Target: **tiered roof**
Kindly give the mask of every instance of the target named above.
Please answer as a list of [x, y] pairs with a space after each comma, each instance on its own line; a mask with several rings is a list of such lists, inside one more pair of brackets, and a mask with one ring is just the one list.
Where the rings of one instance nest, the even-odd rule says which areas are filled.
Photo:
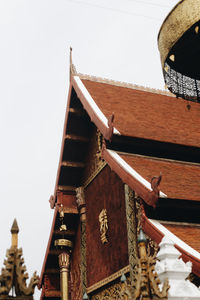
[[[84, 184], [85, 155], [87, 154], [89, 140], [95, 125], [104, 137], [105, 141], [102, 152], [102, 156], [106, 163], [117, 173], [124, 183], [128, 184], [145, 202], [145, 209], [143, 217], [143, 227], [147, 234], [154, 240], [159, 243], [164, 235], [169, 235], [183, 255], [184, 260], [193, 260], [193, 272], [199, 275], [200, 265], [200, 245], [196, 236], [199, 232], [199, 226], [195, 224], [186, 224], [186, 222], [198, 223], [198, 217], [200, 210], [200, 187], [198, 180], [200, 173], [199, 155], [200, 151], [199, 119], [200, 115], [200, 104], [191, 102], [189, 107], [185, 100], [175, 98], [172, 94], [162, 91], [154, 90], [132, 85], [115, 82], [79, 74], [72, 74], [63, 137], [61, 153], [54, 196], [50, 199], [52, 208], [61, 202], [59, 192], [65, 192], [64, 199], [72, 221], [78, 216], [73, 197], [76, 187]], [[44, 275], [51, 266], [50, 255], [54, 255], [53, 246], [53, 237], [56, 233], [56, 224], [57, 212], [56, 212], [40, 280], [40, 287], [44, 279]]]

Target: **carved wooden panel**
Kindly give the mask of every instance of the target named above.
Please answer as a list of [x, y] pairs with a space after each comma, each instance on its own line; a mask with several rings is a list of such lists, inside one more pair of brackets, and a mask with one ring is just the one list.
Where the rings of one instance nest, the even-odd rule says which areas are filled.
[[[86, 246], [87, 268], [87, 288], [99, 281], [109, 276], [128, 265], [127, 227], [126, 220], [124, 189], [123, 182], [107, 165], [90, 184], [85, 188], [86, 210], [87, 219], [86, 226]], [[108, 243], [102, 244], [99, 222], [99, 215], [103, 208], [107, 210], [108, 229], [107, 234]]]

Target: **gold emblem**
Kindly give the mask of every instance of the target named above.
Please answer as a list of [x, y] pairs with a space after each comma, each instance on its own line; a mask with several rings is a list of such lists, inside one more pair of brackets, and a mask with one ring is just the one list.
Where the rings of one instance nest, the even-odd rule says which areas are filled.
[[101, 242], [104, 244], [108, 242], [106, 234], [108, 230], [108, 226], [107, 211], [108, 210], [104, 209], [100, 212], [99, 216], [100, 230], [101, 238]]

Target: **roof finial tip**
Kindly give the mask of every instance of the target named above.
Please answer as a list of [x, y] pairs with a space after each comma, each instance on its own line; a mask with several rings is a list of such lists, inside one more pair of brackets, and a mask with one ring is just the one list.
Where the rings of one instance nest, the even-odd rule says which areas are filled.
[[18, 233], [19, 231], [19, 229], [16, 218], [15, 218], [12, 225], [11, 230], [12, 235], [14, 233]]
[[72, 60], [72, 48], [70, 45], [70, 78], [71, 80], [71, 76], [78, 74], [77, 73], [77, 72]]

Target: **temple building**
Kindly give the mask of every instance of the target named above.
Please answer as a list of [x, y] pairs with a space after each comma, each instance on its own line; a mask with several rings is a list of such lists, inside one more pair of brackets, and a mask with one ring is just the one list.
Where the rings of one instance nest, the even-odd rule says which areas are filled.
[[[108, 299], [176, 299], [170, 296], [169, 288], [173, 286], [173, 279], [164, 281], [162, 287], [154, 269], [156, 252], [161, 263], [157, 265], [157, 272], [163, 274], [163, 268], [172, 261], [177, 267], [172, 278], [179, 278], [178, 271], [180, 265], [184, 268], [190, 282], [194, 283], [194, 297], [192, 291], [185, 299], [200, 299], [196, 286], [200, 286], [200, 186], [199, 182], [200, 172], [200, 133], [199, 129], [200, 109], [198, 94], [198, 78], [194, 77], [191, 86], [189, 76], [194, 76], [195, 72], [185, 74], [185, 69], [179, 69], [182, 65], [178, 60], [180, 46], [176, 48], [177, 38], [185, 35], [185, 42], [191, 37], [187, 32], [192, 26], [194, 35], [199, 35], [198, 24], [200, 17], [200, 11], [194, 3], [200, 4], [200, 1], [185, 0], [178, 3], [163, 23], [158, 40], [165, 81], [171, 92], [145, 88], [140, 86], [93, 77], [77, 73], [71, 61], [70, 68], [70, 82], [60, 159], [54, 193], [50, 199], [50, 206], [55, 211], [40, 278], [41, 300], [49, 300], [53, 299], [74, 300], [89, 299], [93, 300]], [[181, 30], [178, 26], [178, 36], [171, 35], [171, 44], [168, 39], [168, 31], [175, 27], [177, 21], [181, 27], [187, 12], [195, 13], [195, 18], [187, 18], [188, 24]], [[178, 299], [183, 299], [185, 295], [181, 295]], [[182, 258], [181, 262], [178, 261], [178, 256]], [[173, 274], [168, 270], [166, 274]], [[179, 291], [183, 290], [179, 284]], [[164, 249], [169, 249], [167, 254]], [[180, 89], [180, 83], [184, 88]], [[191, 10], [186, 10], [191, 6]]]
[[24, 265], [24, 261], [22, 248], [18, 248], [18, 234], [19, 230], [18, 225], [16, 219], [15, 219], [12, 226], [11, 230], [12, 238], [11, 248], [7, 250], [6, 254], [6, 258], [4, 261], [4, 266], [1, 271], [0, 276], [0, 299], [3, 300], [13, 299], [20, 300], [34, 300], [33, 296], [35, 288], [39, 281], [39, 278], [35, 272], [30, 280], [29, 284], [27, 285], [26, 281], [28, 278], [28, 274], [26, 271], [26, 266]]

